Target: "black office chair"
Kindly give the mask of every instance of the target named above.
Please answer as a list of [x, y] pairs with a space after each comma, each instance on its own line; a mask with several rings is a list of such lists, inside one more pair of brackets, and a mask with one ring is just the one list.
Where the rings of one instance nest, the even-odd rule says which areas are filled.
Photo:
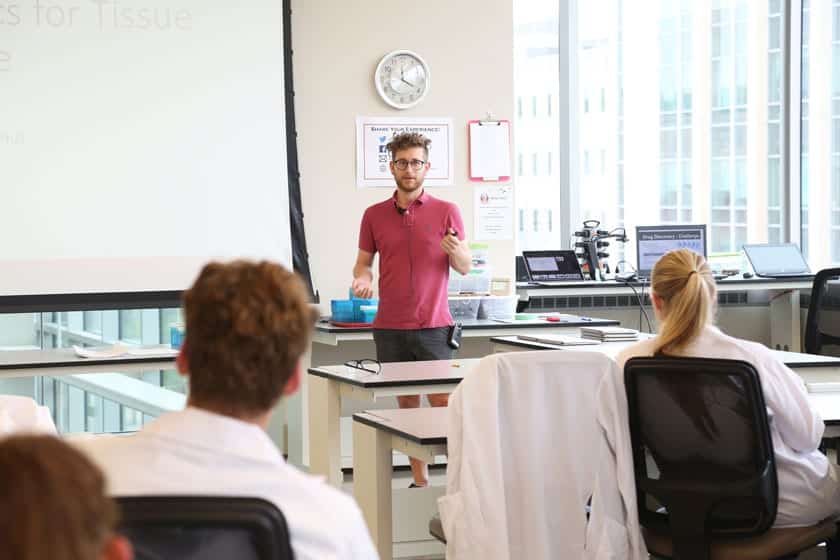
[[805, 330], [805, 340], [804, 349], [806, 353], [835, 356], [840, 357], [840, 268], [832, 268], [819, 271], [814, 279], [810, 299]]
[[129, 539], [133, 546], [136, 560], [227, 560], [233, 558], [240, 560], [293, 560], [287, 524], [282, 513], [273, 503], [259, 498], [183, 496], [116, 497], [121, 514], [118, 531]]
[[[655, 357], [629, 359], [624, 369], [639, 514], [648, 550], [656, 556], [681, 560], [766, 559], [795, 557], [798, 553], [833, 538], [837, 530], [834, 520], [803, 528], [770, 529], [776, 517], [778, 493], [774, 454], [762, 390], [757, 372], [746, 362], [716, 359]], [[837, 553], [833, 545], [828, 547], [831, 555]]]

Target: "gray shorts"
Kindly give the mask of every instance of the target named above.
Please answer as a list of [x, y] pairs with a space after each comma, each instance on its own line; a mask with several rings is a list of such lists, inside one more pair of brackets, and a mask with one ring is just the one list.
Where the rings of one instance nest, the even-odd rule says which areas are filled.
[[411, 330], [373, 329], [373, 336], [376, 348], [377, 360], [383, 363], [388, 362], [435, 360], [453, 359], [454, 351], [448, 344], [449, 326], [435, 328]]

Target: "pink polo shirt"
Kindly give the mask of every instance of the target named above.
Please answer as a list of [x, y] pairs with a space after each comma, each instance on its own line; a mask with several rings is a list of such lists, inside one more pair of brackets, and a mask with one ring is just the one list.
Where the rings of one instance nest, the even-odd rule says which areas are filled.
[[369, 207], [364, 214], [360, 228], [359, 249], [372, 253], [379, 253], [379, 307], [373, 324], [374, 328], [407, 330], [447, 326], [453, 323], [448, 307], [447, 290], [449, 271], [449, 257], [439, 245], [449, 228], [454, 229], [462, 241], [465, 233], [460, 212], [455, 204], [438, 199], [424, 192], [405, 212], [400, 213], [396, 207], [396, 190], [391, 198]]

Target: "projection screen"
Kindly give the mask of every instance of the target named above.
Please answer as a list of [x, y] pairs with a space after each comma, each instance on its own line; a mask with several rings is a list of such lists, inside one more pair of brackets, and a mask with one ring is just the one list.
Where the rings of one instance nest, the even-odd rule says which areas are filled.
[[242, 4], [216, 0], [9, 0], [0, 3], [0, 264], [0, 296], [14, 296], [180, 290], [188, 286], [203, 263], [211, 259], [266, 258], [291, 266], [285, 129], [283, 1], [251, 0]]

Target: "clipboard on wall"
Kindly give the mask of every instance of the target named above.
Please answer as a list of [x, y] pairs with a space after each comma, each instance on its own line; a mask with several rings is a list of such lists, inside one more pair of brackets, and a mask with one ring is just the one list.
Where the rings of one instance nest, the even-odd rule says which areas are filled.
[[468, 124], [469, 148], [469, 180], [476, 182], [509, 181], [511, 177], [510, 135], [510, 120], [469, 120]]

